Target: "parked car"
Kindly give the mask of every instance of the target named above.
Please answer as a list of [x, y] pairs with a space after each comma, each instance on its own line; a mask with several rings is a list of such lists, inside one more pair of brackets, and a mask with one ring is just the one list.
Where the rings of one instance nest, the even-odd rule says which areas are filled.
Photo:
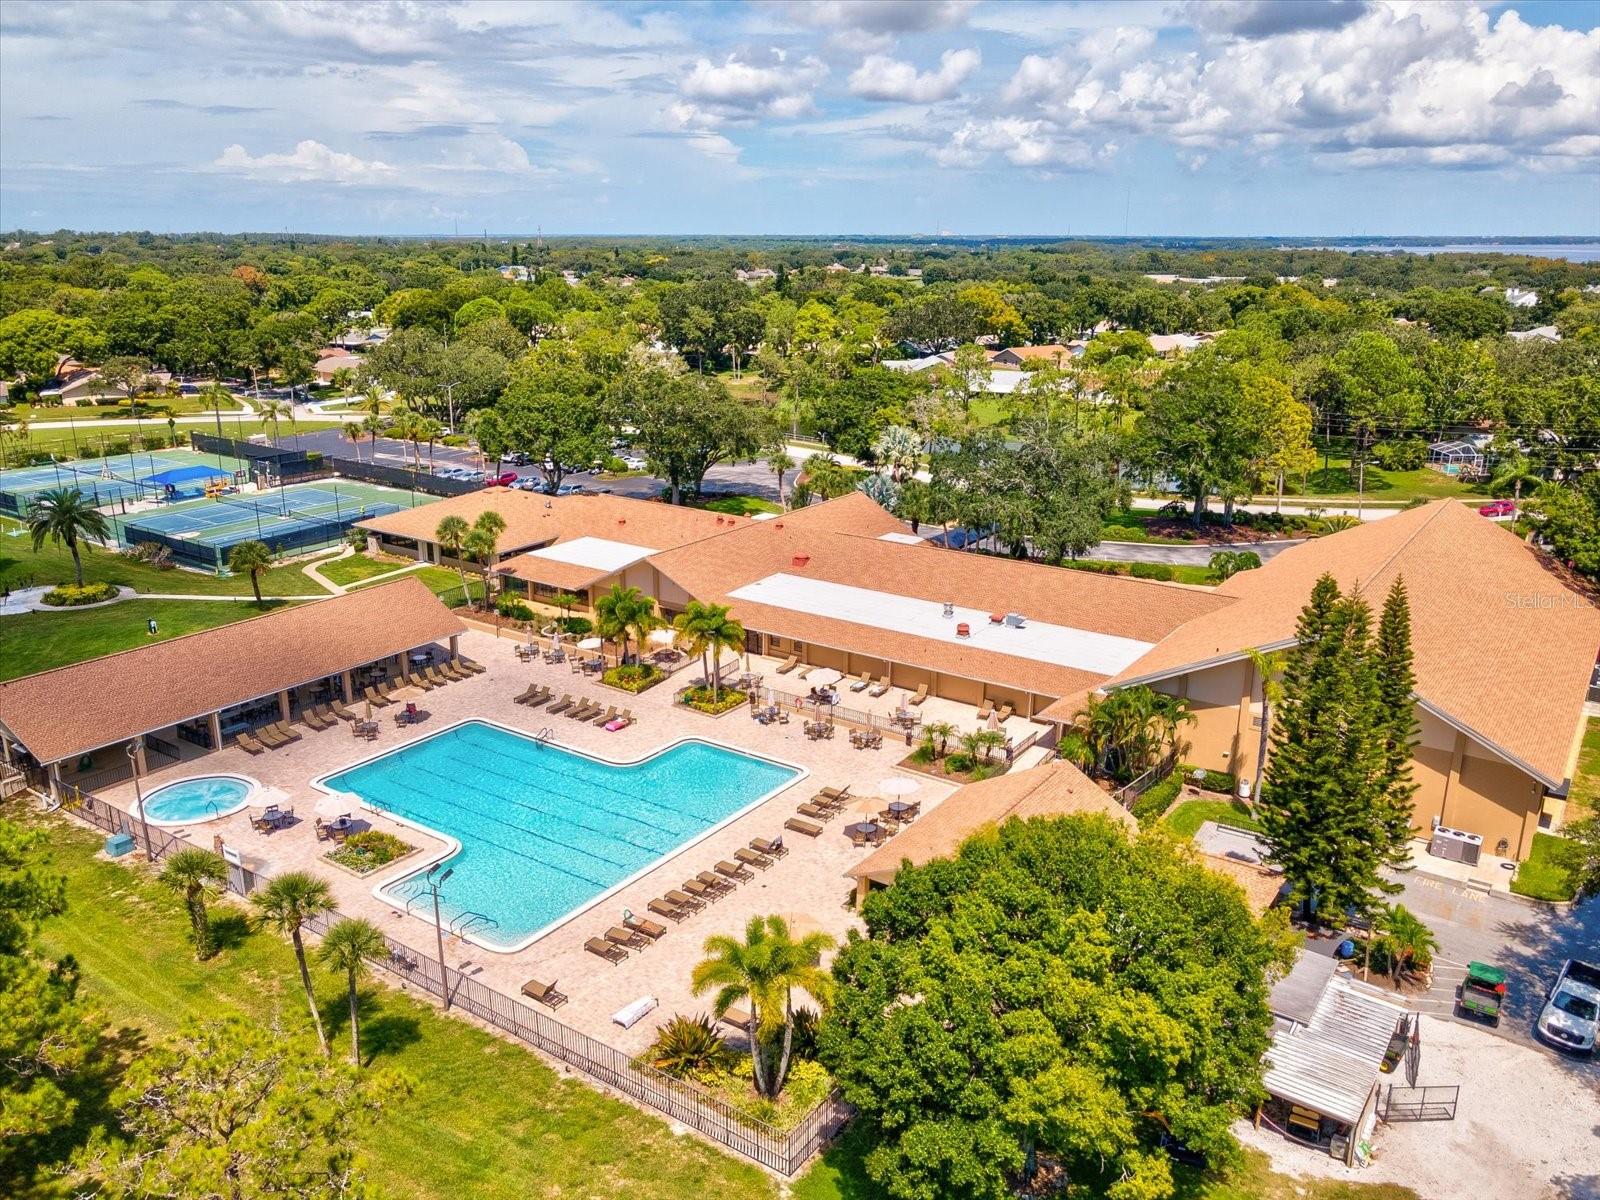
[[1560, 1049], [1592, 1055], [1595, 1051], [1597, 1031], [1600, 1027], [1600, 966], [1569, 958], [1552, 985], [1536, 1025], [1539, 1035], [1550, 1044]]
[[1478, 507], [1479, 515], [1492, 518], [1515, 516], [1517, 511], [1515, 502], [1508, 499], [1500, 499]]
[[626, 456], [621, 460], [625, 469], [629, 471], [643, 471], [648, 469], [646, 461], [642, 458], [635, 456]]
[[519, 479], [515, 471], [505, 472], [485, 479], [485, 487], [507, 487], [512, 485]]
[[542, 492], [546, 489], [544, 480], [538, 476], [527, 476], [519, 478], [509, 486], [514, 489], [535, 492]]

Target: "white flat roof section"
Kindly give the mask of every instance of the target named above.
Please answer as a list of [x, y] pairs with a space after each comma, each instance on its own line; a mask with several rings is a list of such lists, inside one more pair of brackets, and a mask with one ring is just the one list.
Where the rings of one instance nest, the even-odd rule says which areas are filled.
[[[991, 623], [989, 611], [953, 606], [953, 616], [945, 616], [943, 603], [778, 572], [728, 593], [734, 598], [879, 629], [1107, 675], [1115, 675], [1150, 649], [1153, 643], [1028, 619], [1022, 628]], [[971, 636], [958, 637], [957, 625], [967, 623]]]
[[528, 552], [530, 556], [598, 570], [612, 571], [619, 570], [658, 552], [656, 548], [621, 542], [590, 536], [584, 536]]
[[925, 539], [917, 535], [909, 533], [889, 532], [879, 535], [879, 540], [911, 545], [922, 545]]

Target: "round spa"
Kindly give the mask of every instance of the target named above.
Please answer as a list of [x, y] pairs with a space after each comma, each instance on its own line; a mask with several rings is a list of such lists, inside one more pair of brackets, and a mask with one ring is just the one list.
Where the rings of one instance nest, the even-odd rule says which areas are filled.
[[256, 788], [255, 782], [243, 776], [229, 775], [203, 775], [189, 778], [165, 785], [147, 794], [144, 799], [145, 818], [152, 824], [164, 826], [178, 826], [208, 821], [228, 815], [245, 807]]

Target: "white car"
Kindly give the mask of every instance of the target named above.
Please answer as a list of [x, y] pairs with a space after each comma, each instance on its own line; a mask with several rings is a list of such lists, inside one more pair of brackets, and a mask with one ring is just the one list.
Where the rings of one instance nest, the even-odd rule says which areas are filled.
[[625, 469], [629, 471], [642, 471], [647, 470], [647, 464], [645, 459], [635, 456], [623, 457], [622, 461]]
[[1564, 1050], [1593, 1054], [1596, 1046], [1597, 1029], [1600, 1025], [1600, 967], [1576, 960], [1568, 960], [1552, 986], [1536, 1025], [1539, 1035], [1550, 1044]]

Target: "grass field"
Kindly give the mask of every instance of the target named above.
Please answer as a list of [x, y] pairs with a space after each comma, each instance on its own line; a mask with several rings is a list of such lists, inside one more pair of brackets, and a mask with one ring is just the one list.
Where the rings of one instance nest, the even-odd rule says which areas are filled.
[[[250, 581], [244, 576], [225, 578], [194, 571], [178, 569], [163, 570], [97, 546], [83, 552], [85, 581], [124, 585], [143, 593], [210, 595], [252, 595]], [[36, 553], [27, 535], [13, 536], [23, 528], [20, 521], [0, 516], [0, 584], [14, 590], [26, 586], [53, 584], [74, 581], [71, 553], [47, 540]], [[325, 590], [303, 573], [299, 564], [272, 567], [260, 578], [263, 595], [310, 596], [325, 594]]]
[[1576, 845], [1563, 838], [1544, 833], [1535, 833], [1529, 856], [1517, 869], [1511, 885], [1511, 891], [1536, 899], [1550, 901], [1566, 901], [1572, 899], [1575, 893], [1578, 873], [1581, 867], [1581, 853]]
[[741, 494], [732, 494], [714, 497], [700, 505], [705, 509], [721, 513], [742, 516], [749, 516], [761, 513], [780, 513], [784, 510], [776, 503], [761, 497]]
[[[1370, 463], [1366, 467], [1363, 496], [1368, 500], [1386, 503], [1405, 503], [1418, 498], [1425, 499], [1479, 497], [1488, 495], [1482, 485], [1469, 485], [1457, 479], [1426, 468], [1409, 471], [1386, 471]], [[1317, 469], [1309, 474], [1303, 487], [1297, 478], [1286, 481], [1285, 496], [1300, 499], [1354, 499], [1357, 495], [1357, 478], [1347, 455], [1331, 454], [1325, 462], [1319, 454]], [[1263, 496], [1262, 501], [1276, 496]]]
[[[0, 679], [10, 679], [245, 619], [279, 606], [277, 601], [260, 608], [251, 600], [133, 600], [96, 608], [27, 613], [0, 618]], [[157, 621], [159, 633], [154, 638], [148, 634], [147, 623], [152, 617]]]
[[1193, 837], [1203, 823], [1209, 820], [1255, 831], [1260, 828], [1259, 822], [1250, 809], [1238, 801], [1219, 798], [1215, 799], [1195, 799], [1184, 802], [1171, 811], [1165, 819], [1168, 826], [1175, 832], [1184, 837]]
[[[419, 579], [446, 604], [451, 607], [458, 607], [465, 603], [462, 592], [460, 575], [455, 571], [441, 566], [427, 566], [413, 572], [411, 576]], [[474, 600], [482, 599], [484, 583], [469, 572], [467, 577], [469, 589]], [[365, 583], [352, 584], [352, 590], [357, 590], [370, 584]]]
[[[363, 1042], [373, 1060], [402, 1070], [416, 1082], [413, 1095], [381, 1113], [376, 1125], [360, 1135], [369, 1177], [381, 1196], [430, 1200], [629, 1197], [644, 1200], [776, 1197], [777, 1187], [767, 1176], [689, 1137], [674, 1136], [666, 1124], [574, 1081], [564, 1081], [533, 1055], [388, 987], [371, 983], [362, 993]], [[271, 933], [252, 931], [239, 908], [219, 912], [223, 949], [210, 963], [197, 964], [187, 945], [179, 899], [141, 873], [94, 858], [98, 837], [56, 820], [50, 823], [55, 868], [68, 876], [69, 913], [47, 924], [43, 937], [50, 953], [77, 957], [88, 996], [130, 1046], [171, 1035], [186, 1018], [241, 1014], [262, 1022], [277, 1019], [296, 1036], [311, 1037], [289, 945]], [[320, 1006], [336, 1045], [348, 1040], [342, 981], [317, 969]], [[59, 1152], [77, 1145], [102, 1116], [95, 1096], [88, 1096], [82, 1117], [52, 1147]]]
[[1569, 793], [1567, 819], [1573, 821], [1600, 809], [1600, 722], [1592, 719], [1587, 723], [1582, 741], [1578, 763]]
[[320, 566], [319, 571], [327, 579], [340, 586], [347, 587], [377, 576], [415, 565], [415, 561], [388, 557], [375, 557], [360, 552]]
[[[27, 444], [30, 452], [39, 453], [46, 451], [73, 458], [99, 456], [102, 442], [108, 443], [136, 438], [141, 431], [131, 419], [115, 426], [72, 426], [65, 422], [31, 425]], [[270, 422], [265, 428], [254, 414], [224, 414], [221, 425], [223, 436], [243, 440], [255, 435], [272, 433]], [[187, 421], [176, 427], [181, 447], [187, 444], [187, 433], [192, 430], [208, 434], [216, 434], [216, 423]], [[150, 419], [142, 422], [142, 433], [147, 436], [168, 437], [169, 431], [165, 419]], [[336, 421], [302, 421], [296, 426], [300, 434], [339, 428], [343, 423]], [[286, 420], [279, 423], [280, 439], [285, 447], [293, 448], [293, 430]]]

